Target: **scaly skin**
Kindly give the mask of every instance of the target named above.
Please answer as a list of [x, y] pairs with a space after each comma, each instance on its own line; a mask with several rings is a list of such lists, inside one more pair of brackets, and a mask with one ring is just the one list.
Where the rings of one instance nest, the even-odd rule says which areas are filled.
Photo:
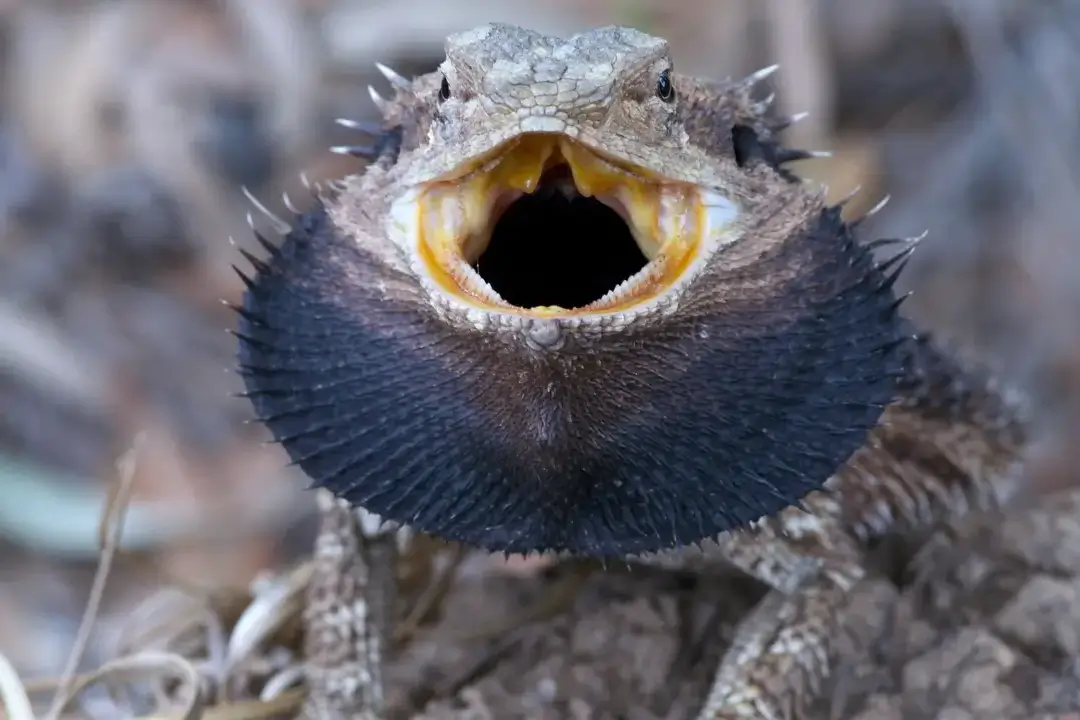
[[[1025, 439], [1022, 414], [980, 376], [957, 366], [899, 318], [892, 285], [909, 247], [880, 265], [820, 194], [782, 168], [807, 154], [781, 148], [772, 136], [785, 126], [749, 97], [756, 80], [719, 85], [677, 74], [662, 39], [611, 27], [561, 40], [506, 26], [490, 26], [449, 38], [441, 71], [409, 81], [386, 72], [396, 90], [391, 101], [374, 96], [386, 120], [370, 149], [353, 148], [373, 162], [297, 222], [281, 249], [268, 245], [240, 312], [241, 364], [256, 411], [315, 485], [388, 520], [490, 550], [633, 558], [666, 566], [732, 562], [773, 589], [740, 627], [702, 711], [702, 718], [785, 718], [827, 677], [829, 647], [849, 592], [865, 574], [860, 541], [906, 522], [921, 524], [955, 516], [973, 506], [995, 506], [1012, 492]], [[647, 188], [623, 209], [638, 210], [659, 194], [712, 208], [689, 262], [660, 281], [632, 279], [608, 296], [580, 310], [515, 308], [464, 265], [470, 250], [441, 239], [446, 218], [484, 219], [470, 208], [487, 196], [473, 181], [533, 167], [536, 142], [559, 143], [576, 183], [594, 183], [595, 150], [622, 169], [616, 187]], [[309, 682], [316, 704], [333, 695], [339, 712], [373, 715], [381, 712], [377, 653], [364, 641], [371, 634], [370, 593], [369, 566], [337, 560], [320, 564], [316, 584], [336, 595], [326, 607], [345, 649], [314, 646]], [[329, 542], [363, 549], [380, 546], [353, 522], [339, 522], [342, 503], [327, 503]], [[344, 667], [372, 686], [341, 693]], [[328, 626], [314, 609], [309, 630]], [[709, 538], [705, 552], [686, 548]]]
[[375, 719], [381, 717], [384, 707], [382, 672], [383, 655], [393, 627], [393, 612], [396, 590], [397, 534], [393, 528], [383, 528], [380, 521], [323, 491], [317, 493], [320, 521], [315, 547], [312, 579], [308, 586], [304, 614], [305, 638], [305, 674], [308, 692], [302, 715], [309, 720]]

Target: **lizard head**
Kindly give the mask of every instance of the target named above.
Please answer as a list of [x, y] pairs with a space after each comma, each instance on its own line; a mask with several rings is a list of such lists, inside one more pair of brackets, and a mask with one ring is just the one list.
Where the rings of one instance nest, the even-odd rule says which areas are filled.
[[440, 536], [503, 552], [561, 551], [600, 556], [647, 552], [693, 543], [773, 514], [819, 488], [861, 446], [893, 395], [901, 328], [889, 268], [877, 264], [833, 206], [782, 168], [782, 159], [798, 157], [771, 139], [772, 124], [749, 98], [752, 83], [715, 84], [676, 74], [666, 42], [627, 28], [603, 28], [563, 40], [500, 24], [452, 36], [440, 71], [409, 81], [386, 71], [398, 89], [393, 101], [377, 99], [386, 118], [373, 163], [300, 218], [266, 263], [258, 259], [241, 312], [241, 363], [250, 398], [275, 437], [314, 482], [383, 517]]
[[[605, 316], [658, 297], [691, 277], [685, 266], [735, 238], [739, 212], [731, 196], [730, 168], [691, 143], [680, 121], [675, 72], [665, 41], [628, 28], [602, 28], [564, 40], [505, 25], [490, 25], [449, 38], [428, 140], [410, 160], [404, 182], [418, 191], [399, 200], [395, 215], [405, 220], [399, 231], [404, 245], [420, 243], [434, 278], [464, 301], [486, 310], [512, 311], [534, 317]], [[544, 241], [528, 246], [511, 239], [536, 222], [551, 221], [547, 232], [532, 233]]]

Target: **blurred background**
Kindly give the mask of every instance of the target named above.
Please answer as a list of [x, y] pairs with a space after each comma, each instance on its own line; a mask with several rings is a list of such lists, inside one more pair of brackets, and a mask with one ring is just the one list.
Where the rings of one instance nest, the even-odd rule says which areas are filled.
[[[1031, 481], [1060, 488], [1075, 482], [1080, 451], [1072, 440], [1080, 418], [1080, 5], [1070, 0], [553, 0], [513, 4], [500, 0], [0, 0], [0, 647], [27, 676], [57, 673], [70, 649], [96, 561], [98, 521], [121, 454], [145, 431], [121, 557], [109, 582], [103, 626], [164, 581], [197, 585], [242, 584], [309, 551], [313, 501], [250, 416], [231, 373], [233, 318], [221, 300], [237, 301], [241, 287], [230, 266], [250, 238], [241, 186], [284, 215], [283, 191], [300, 207], [309, 198], [298, 173], [318, 181], [360, 170], [361, 163], [329, 154], [327, 147], [353, 141], [333, 118], [376, 119], [366, 85], [390, 92], [372, 64], [378, 60], [407, 75], [435, 69], [445, 34], [497, 19], [560, 34], [607, 23], [629, 24], [670, 39], [679, 71], [718, 77], [739, 76], [775, 62], [782, 64], [775, 81], [781, 112], [811, 112], [789, 135], [791, 145], [834, 152], [834, 159], [803, 162], [801, 173], [827, 184], [836, 200], [861, 187], [850, 210], [863, 212], [889, 193], [893, 200], [871, 223], [870, 234], [908, 237], [930, 231], [901, 282], [915, 293], [907, 308], [918, 320], [987, 360], [1035, 398], [1042, 437]], [[92, 642], [87, 663], [100, 662], [105, 651]]]

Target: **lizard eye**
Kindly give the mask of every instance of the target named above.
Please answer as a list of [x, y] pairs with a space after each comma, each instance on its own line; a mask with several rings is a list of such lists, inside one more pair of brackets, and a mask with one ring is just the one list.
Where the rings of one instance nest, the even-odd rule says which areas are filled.
[[445, 101], [450, 98], [451, 93], [449, 84], [447, 79], [444, 74], [441, 84], [439, 94], [439, 101], [441, 102]]
[[657, 81], [656, 90], [657, 95], [663, 102], [671, 102], [674, 98], [674, 88], [670, 78], [670, 70], [666, 69], [661, 72]]

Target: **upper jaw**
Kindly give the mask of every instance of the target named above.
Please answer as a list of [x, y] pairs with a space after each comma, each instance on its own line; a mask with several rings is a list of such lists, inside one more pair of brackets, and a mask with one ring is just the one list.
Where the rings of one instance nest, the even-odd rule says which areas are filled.
[[438, 121], [433, 127], [431, 140], [420, 148], [401, 171], [400, 181], [402, 186], [411, 187], [454, 179], [501, 152], [504, 147], [525, 136], [540, 134], [564, 137], [591, 151], [643, 176], [713, 188], [727, 188], [728, 178], [703, 151], [689, 143], [684, 130], [667, 137], [638, 139], [555, 116], [540, 114], [537, 108], [528, 108], [508, 115], [485, 115], [475, 131], [439, 137]]

